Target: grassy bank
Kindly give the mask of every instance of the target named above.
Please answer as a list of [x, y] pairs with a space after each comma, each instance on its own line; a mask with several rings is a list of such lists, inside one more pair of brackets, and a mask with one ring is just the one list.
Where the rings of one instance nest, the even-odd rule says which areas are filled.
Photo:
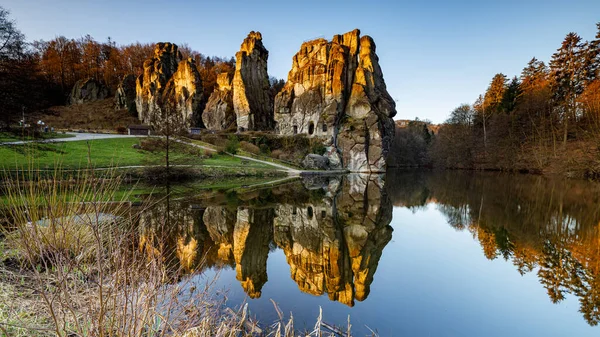
[[[80, 141], [49, 143], [31, 143], [19, 145], [5, 145], [0, 147], [1, 168], [7, 170], [22, 169], [52, 169], [60, 165], [64, 169], [78, 169], [87, 167], [91, 164], [94, 168], [161, 165], [165, 164], [165, 152], [163, 148], [146, 150], [142, 147], [138, 148], [144, 140], [139, 138], [115, 138], [113, 139], [100, 139], [88, 141]], [[232, 168], [259, 169], [271, 169], [271, 166], [251, 161], [247, 161], [224, 154], [211, 153], [180, 143], [172, 143], [169, 158], [170, 165], [181, 165]]]

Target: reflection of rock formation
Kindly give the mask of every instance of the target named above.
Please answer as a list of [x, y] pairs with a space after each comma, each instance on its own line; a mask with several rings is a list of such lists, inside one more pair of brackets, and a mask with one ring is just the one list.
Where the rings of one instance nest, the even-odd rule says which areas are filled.
[[203, 219], [211, 238], [216, 243], [217, 255], [220, 260], [227, 263], [233, 260], [233, 234], [234, 228], [237, 218], [236, 212], [221, 206], [210, 206], [205, 211]]
[[[367, 298], [376, 268], [384, 248], [391, 238], [391, 204], [383, 186], [383, 180], [378, 176], [351, 175], [343, 178], [313, 177], [305, 180], [303, 189], [299, 184], [286, 188], [281, 186], [266, 193], [256, 191], [237, 197], [238, 205], [213, 205], [203, 208], [195, 209], [174, 203], [168, 212], [162, 204], [145, 213], [141, 222], [144, 234], [140, 246], [151, 253], [166, 256], [174, 253], [179, 266], [185, 271], [191, 272], [201, 267], [235, 265], [236, 276], [245, 292], [252, 298], [260, 298], [262, 288], [267, 281], [267, 260], [272, 242], [282, 249], [290, 266], [291, 276], [302, 291], [314, 295], [322, 295], [327, 293], [330, 299], [353, 307], [355, 299], [361, 301]], [[169, 213], [169, 226], [165, 229], [168, 236], [158, 241], [161, 226], [165, 227], [165, 217]], [[278, 195], [279, 203], [272, 203], [272, 195]], [[286, 199], [278, 194], [287, 194]]]
[[312, 205], [305, 205], [300, 207], [292, 205], [282, 205], [278, 207], [274, 235], [276, 244], [284, 250], [291, 273], [291, 277], [295, 280], [302, 291], [314, 295], [328, 294], [331, 300], [335, 300], [351, 306], [353, 305], [353, 277], [347, 250], [342, 229], [336, 224], [331, 204], [324, 203], [318, 206]]
[[[275, 225], [275, 241], [285, 252], [291, 271], [292, 277], [298, 284], [302, 291], [316, 295], [327, 293], [330, 299], [352, 306], [355, 299], [361, 301], [367, 298], [376, 268], [384, 247], [391, 238], [391, 203], [384, 192], [382, 181], [378, 178], [372, 178], [367, 176], [351, 175], [340, 184], [335, 178], [328, 183], [322, 182], [326, 194], [321, 203], [304, 205], [300, 207], [292, 205], [279, 205]], [[335, 193], [331, 195], [331, 187], [340, 186]], [[315, 185], [317, 181], [311, 181], [311, 186]]]
[[269, 249], [269, 244], [272, 239], [272, 234], [273, 210], [248, 209], [238, 208], [237, 220], [233, 235], [233, 253], [236, 264], [236, 276], [239, 281], [246, 292], [251, 298], [260, 298], [262, 286], [267, 282], [267, 273], [266, 266]]
[[164, 262], [170, 266], [173, 270], [182, 269], [187, 272], [193, 272], [200, 265], [205, 254], [205, 250], [213, 245], [202, 221], [203, 211], [198, 209], [194, 209], [183, 203], [172, 203], [168, 205], [164, 203], [160, 203], [141, 213], [139, 220], [140, 235], [139, 244], [139, 249], [153, 256], [161, 256]]

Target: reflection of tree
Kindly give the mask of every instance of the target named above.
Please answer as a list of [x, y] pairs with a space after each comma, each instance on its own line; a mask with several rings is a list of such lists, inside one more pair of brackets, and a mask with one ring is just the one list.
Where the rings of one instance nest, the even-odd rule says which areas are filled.
[[[600, 185], [574, 181], [554, 180], [533, 176], [494, 174], [473, 174], [461, 172], [442, 172], [424, 175], [390, 173], [387, 179], [394, 204], [415, 205], [413, 199], [402, 199], [403, 197], [427, 194], [429, 198], [424, 203], [436, 202], [438, 210], [446, 216], [449, 225], [459, 230], [468, 229], [482, 246], [484, 255], [490, 260], [501, 256], [507, 260], [511, 260], [520, 274], [536, 271], [540, 283], [545, 287], [552, 302], [556, 303], [562, 301], [567, 293], [579, 297], [581, 313], [590, 325], [597, 325], [600, 321], [600, 232], [600, 210], [599, 206]], [[421, 184], [401, 182], [417, 181]]]

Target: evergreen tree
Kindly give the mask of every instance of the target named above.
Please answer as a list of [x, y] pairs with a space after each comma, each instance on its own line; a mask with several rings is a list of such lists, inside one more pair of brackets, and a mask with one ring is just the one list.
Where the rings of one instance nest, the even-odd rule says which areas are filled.
[[507, 87], [502, 98], [501, 106], [501, 110], [505, 113], [509, 114], [513, 112], [516, 106], [517, 102], [517, 98], [519, 97], [521, 89], [521, 84], [519, 79], [515, 76], [510, 82]]
[[584, 65], [583, 58], [585, 50], [579, 35], [575, 33], [568, 33], [561, 46], [553, 56], [550, 64], [551, 70], [552, 90], [558, 115], [560, 116], [563, 127], [563, 146], [566, 146], [569, 130], [569, 121], [576, 121], [576, 102], [577, 96], [583, 92], [584, 86]]
[[567, 102], [578, 95], [583, 91], [584, 64], [583, 61], [585, 53], [584, 46], [581, 41], [581, 37], [575, 33], [569, 33], [565, 38], [560, 48], [553, 55], [550, 64], [553, 89], [553, 93], [555, 98], [558, 103]]

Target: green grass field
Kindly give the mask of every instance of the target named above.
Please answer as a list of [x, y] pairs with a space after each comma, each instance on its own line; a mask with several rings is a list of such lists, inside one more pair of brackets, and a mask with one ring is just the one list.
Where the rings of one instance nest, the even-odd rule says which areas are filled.
[[[73, 169], [84, 168], [88, 166], [88, 156], [91, 161], [92, 166], [97, 168], [112, 167], [161, 165], [165, 163], [165, 151], [150, 152], [132, 148], [134, 144], [138, 144], [140, 140], [136, 138], [116, 138], [112, 139], [101, 139], [89, 141], [79, 141], [56, 143], [30, 143], [22, 145], [0, 145], [0, 168], [11, 170], [18, 169], [22, 170], [33, 169], [52, 169], [60, 165], [63, 169]], [[273, 167], [271, 166], [250, 161], [246, 161], [227, 155], [214, 154], [209, 158], [191, 154], [184, 149], [188, 145], [178, 144], [173, 144], [169, 162], [173, 165], [196, 165], [218, 167], [235, 167], [269, 169]]]

